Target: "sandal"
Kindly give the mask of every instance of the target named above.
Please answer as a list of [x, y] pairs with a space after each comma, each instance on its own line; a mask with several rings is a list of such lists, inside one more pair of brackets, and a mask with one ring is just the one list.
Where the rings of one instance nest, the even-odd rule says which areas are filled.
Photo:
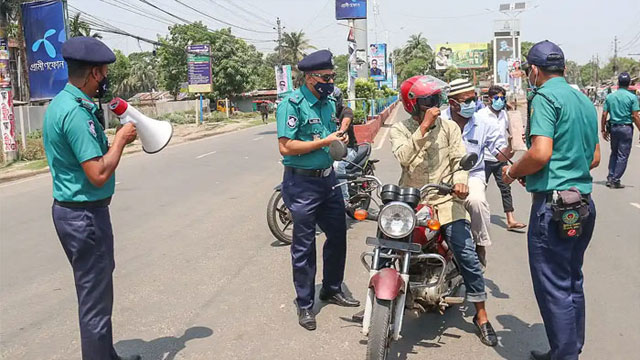
[[523, 231], [518, 231], [527, 227], [527, 225], [522, 223], [517, 223], [512, 226], [509, 226], [508, 224], [507, 229], [508, 231], [519, 232], [521, 233]]
[[489, 321], [486, 322], [481, 325], [478, 322], [477, 315], [473, 317], [473, 322], [476, 326], [480, 332], [480, 338], [482, 343], [488, 346], [492, 347], [498, 345], [498, 340], [495, 331]]

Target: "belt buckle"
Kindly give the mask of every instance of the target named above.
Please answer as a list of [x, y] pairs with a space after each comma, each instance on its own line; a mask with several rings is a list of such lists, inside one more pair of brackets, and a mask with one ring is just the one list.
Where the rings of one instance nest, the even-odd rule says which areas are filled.
[[322, 177], [326, 177], [330, 175], [332, 170], [332, 167], [331, 167], [321, 170], [321, 173]]

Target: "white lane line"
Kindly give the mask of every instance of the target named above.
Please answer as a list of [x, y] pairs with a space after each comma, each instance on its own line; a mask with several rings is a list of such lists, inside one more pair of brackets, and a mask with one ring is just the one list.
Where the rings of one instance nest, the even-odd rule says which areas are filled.
[[257, 137], [253, 139], [252, 140], [252, 141], [256, 141], [260, 140], [264, 138], [263, 136], [258, 136], [260, 137]]
[[637, 148], [640, 148], [640, 145], [636, 145]]
[[196, 159], [200, 159], [209, 155], [215, 154], [218, 151], [214, 151], [207, 153], [197, 156]]
[[630, 205], [635, 207], [639, 209], [640, 209], [640, 204], [636, 203], [630, 203]]
[[116, 182], [115, 185], [118, 185], [122, 182]]
[[390, 126], [388, 127], [386, 127], [378, 145], [374, 148], [374, 150], [378, 150], [381, 149], [384, 144], [386, 140], [386, 138], [391, 128]]

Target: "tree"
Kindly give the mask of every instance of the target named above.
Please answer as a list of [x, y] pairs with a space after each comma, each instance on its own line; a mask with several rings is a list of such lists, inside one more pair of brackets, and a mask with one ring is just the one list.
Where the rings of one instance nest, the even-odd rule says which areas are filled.
[[[628, 72], [632, 77], [636, 76], [640, 76], [640, 61], [636, 61], [630, 58], [622, 57], [616, 59], [616, 63], [617, 73], [624, 72]], [[611, 58], [607, 64], [603, 67], [600, 75], [600, 79], [605, 80], [611, 80], [616, 83], [617, 83], [616, 75], [613, 68], [613, 59]]]
[[401, 49], [397, 49], [392, 52], [396, 70], [400, 82], [412, 76], [423, 74], [435, 74], [434, 65], [434, 53], [426, 38], [423, 37], [421, 33], [409, 36], [410, 37], [406, 44]]
[[174, 25], [169, 28], [169, 34], [163, 38], [159, 38], [160, 46], [157, 51], [159, 62], [160, 84], [167, 90], [177, 97], [181, 83], [187, 81], [187, 54], [185, 50], [188, 45], [197, 44], [210, 44], [211, 50], [213, 92], [209, 95], [214, 99], [227, 97], [253, 89], [259, 82], [258, 70], [262, 63], [262, 54], [256, 50], [254, 46], [248, 44], [244, 41], [233, 36], [228, 28], [212, 31], [200, 22], [195, 22], [188, 25]]
[[574, 61], [568, 60], [565, 65], [565, 76], [568, 83], [572, 84], [576, 84], [580, 86], [584, 86], [588, 84], [582, 83], [582, 79], [580, 70], [580, 66]]
[[446, 70], [444, 74], [444, 79], [446, 82], [450, 82], [456, 79], [460, 78], [461, 74], [460, 70], [453, 66], [449, 66]]
[[127, 98], [141, 92], [151, 92], [158, 88], [157, 58], [150, 52], [139, 52], [130, 54], [127, 60], [129, 67], [125, 77], [123, 78], [118, 87], [118, 95]]
[[125, 98], [125, 99], [129, 97], [127, 92], [123, 88], [123, 81], [129, 76], [131, 69], [131, 65], [128, 57], [124, 55], [121, 51], [116, 49], [114, 52], [116, 59], [115, 63], [111, 64], [109, 67], [109, 73], [108, 73], [110, 85], [109, 86], [109, 91], [106, 97], [107, 99], [116, 96]]
[[102, 39], [102, 35], [99, 33], [95, 33], [91, 34], [91, 29], [88, 23], [80, 19], [81, 13], [76, 13], [70, 21], [68, 25], [69, 29], [69, 37], [83, 36], [87, 36]]
[[336, 74], [335, 83], [343, 83], [348, 81], [348, 69], [349, 55], [344, 54], [340, 55], [334, 56], [334, 64], [335, 68], [334, 70]]
[[528, 54], [530, 50], [535, 44], [535, 43], [527, 41], [522, 41], [521, 46], [521, 57], [522, 61], [525, 61]]
[[[285, 32], [282, 37], [282, 50], [284, 61], [287, 64], [296, 65], [306, 54], [306, 50], [316, 48], [310, 44], [303, 31], [302, 31], [289, 33]], [[279, 46], [274, 50], [278, 53]]]

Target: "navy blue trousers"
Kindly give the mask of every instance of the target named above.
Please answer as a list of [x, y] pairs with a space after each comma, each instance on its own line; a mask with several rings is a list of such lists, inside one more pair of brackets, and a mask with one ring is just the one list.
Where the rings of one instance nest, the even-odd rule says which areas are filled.
[[543, 194], [535, 194], [533, 201], [529, 223], [528, 238], [529, 261], [534, 291], [543, 320], [551, 350], [551, 359], [556, 360], [577, 360], [585, 341], [585, 299], [583, 287], [583, 276], [582, 269], [584, 254], [591, 239], [595, 225], [596, 211], [592, 200], [589, 205], [589, 214], [586, 218], [581, 220], [583, 225], [582, 235], [574, 238], [564, 239], [559, 236], [557, 221], [552, 220], [553, 213]]
[[60, 241], [73, 270], [78, 302], [78, 306], [82, 353], [82, 360], [112, 360], [118, 358], [113, 345], [111, 320], [113, 300], [113, 290], [112, 273], [115, 267], [112, 229], [108, 207], [92, 208], [66, 208], [54, 204], [52, 208], [53, 221]]
[[630, 123], [629, 125], [612, 125], [610, 137], [611, 147], [611, 152], [609, 162], [609, 167], [608, 180], [613, 183], [619, 183], [626, 169], [632, 145], [633, 135], [633, 127]]
[[315, 297], [316, 247], [315, 239], [316, 225], [325, 233], [327, 238], [323, 248], [323, 277], [322, 286], [328, 293], [335, 293], [341, 291], [345, 267], [346, 249], [346, 222], [343, 196], [339, 187], [332, 189], [337, 183], [334, 171], [327, 177], [312, 177], [294, 174], [285, 169], [282, 187], [283, 201], [291, 212], [294, 224], [291, 251], [293, 274], [293, 280], [297, 296], [296, 300], [298, 307], [306, 309], [313, 307]]

